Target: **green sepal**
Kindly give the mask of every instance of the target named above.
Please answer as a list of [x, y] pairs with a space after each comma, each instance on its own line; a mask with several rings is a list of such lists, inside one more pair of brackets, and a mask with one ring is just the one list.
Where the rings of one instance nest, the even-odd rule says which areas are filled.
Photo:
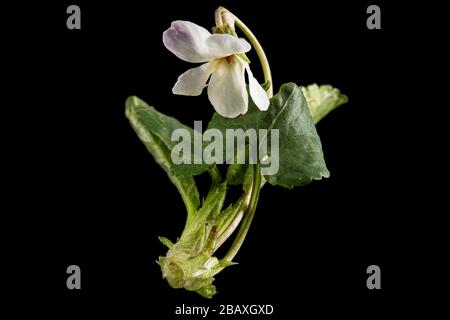
[[168, 248], [171, 249], [173, 246], [174, 245], [172, 241], [165, 237], [159, 236], [158, 237], [159, 241]]

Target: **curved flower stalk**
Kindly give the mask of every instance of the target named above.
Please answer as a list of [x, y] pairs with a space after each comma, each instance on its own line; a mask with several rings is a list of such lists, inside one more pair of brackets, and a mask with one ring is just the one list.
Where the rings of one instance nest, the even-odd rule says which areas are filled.
[[[225, 268], [235, 264], [234, 260], [247, 235], [255, 213], [262, 186], [266, 183], [290, 189], [330, 176], [324, 160], [320, 139], [316, 131], [315, 124], [333, 109], [347, 101], [347, 97], [331, 86], [316, 86], [300, 87], [293, 83], [281, 85], [279, 92], [274, 97], [270, 67], [263, 49], [257, 39], [245, 24], [225, 8], [219, 7], [215, 15], [216, 24], [213, 35], [202, 27], [186, 21], [175, 21], [163, 35], [164, 45], [179, 58], [189, 62], [203, 64], [182, 74], [172, 89], [175, 94], [198, 95], [207, 87], [209, 99], [216, 111], [208, 127], [224, 132], [228, 129], [250, 128], [267, 132], [258, 139], [267, 140], [272, 136], [272, 128], [279, 130], [279, 168], [276, 174], [261, 170], [267, 165], [264, 159], [273, 155], [274, 149], [269, 150], [254, 164], [229, 164], [225, 179], [221, 175], [216, 164], [175, 164], [170, 156], [176, 152], [176, 142], [171, 140], [171, 131], [182, 128], [192, 135], [193, 130], [174, 119], [158, 112], [137, 97], [129, 97], [126, 103], [126, 115], [135, 131], [155, 160], [165, 171], [180, 193], [187, 209], [186, 225], [176, 244], [164, 237], [158, 237], [168, 249], [167, 253], [158, 260], [163, 276], [172, 288], [181, 288], [198, 293], [210, 299], [215, 293], [214, 277]], [[249, 61], [245, 54], [253, 45], [263, 69], [266, 90], [259, 84], [250, 71]], [[211, 175], [211, 188], [202, 202], [193, 176], [206, 172]], [[243, 194], [236, 202], [224, 208], [228, 187], [242, 184]], [[235, 234], [226, 254], [221, 258], [215, 256], [217, 249], [226, 243]], [[236, 35], [235, 25], [245, 34], [251, 44]], [[247, 143], [238, 153], [249, 155], [251, 145]], [[248, 78], [248, 91], [245, 79], [245, 72]]]

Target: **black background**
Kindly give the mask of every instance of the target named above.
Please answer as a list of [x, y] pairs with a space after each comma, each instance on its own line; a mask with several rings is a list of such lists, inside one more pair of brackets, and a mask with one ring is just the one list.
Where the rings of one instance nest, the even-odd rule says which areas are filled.
[[[10, 189], [19, 193], [11, 212], [23, 233], [11, 238], [17, 246], [14, 259], [6, 263], [21, 274], [14, 280], [15, 296], [31, 298], [36, 303], [16, 311], [42, 311], [59, 319], [87, 316], [162, 319], [188, 319], [174, 315], [175, 307], [180, 305], [273, 304], [276, 312], [270, 319], [313, 318], [340, 316], [358, 319], [406, 313], [422, 307], [416, 301], [439, 276], [439, 266], [434, 264], [433, 247], [425, 245], [427, 225], [415, 212], [426, 214], [434, 210], [422, 200], [424, 169], [417, 166], [416, 146], [424, 143], [409, 117], [420, 114], [421, 105], [407, 102], [402, 92], [416, 90], [413, 78], [420, 68], [411, 56], [421, 29], [405, 4], [397, 6], [379, 1], [278, 1], [266, 4], [247, 1], [162, 1], [124, 1], [113, 4], [106, 1], [60, 2], [19, 6], [3, 14], [21, 17], [10, 24], [10, 40], [20, 63], [12, 63], [18, 71], [9, 81], [25, 88], [13, 96], [19, 118], [5, 118], [16, 129], [8, 131], [22, 142], [14, 145], [18, 178], [11, 183]], [[219, 293], [210, 301], [194, 293], [171, 289], [163, 279], [155, 260], [166, 251], [156, 238], [158, 234], [174, 240], [181, 232], [184, 221], [184, 208], [176, 190], [136, 137], [124, 115], [124, 100], [131, 95], [137, 95], [162, 112], [174, 116], [191, 126], [194, 120], [208, 121], [214, 112], [205, 94], [199, 97], [172, 96], [171, 89], [179, 74], [194, 66], [178, 59], [163, 46], [162, 33], [174, 19], [189, 20], [208, 28], [214, 24], [214, 9], [224, 5], [251, 27], [265, 49], [271, 64], [275, 90], [284, 82], [331, 84], [349, 96], [349, 102], [322, 120], [318, 127], [331, 177], [294, 190], [268, 186], [263, 189], [256, 216], [244, 245], [236, 258], [240, 265], [225, 270], [215, 278]], [[80, 265], [82, 272], [82, 290], [66, 289], [66, 267], [72, 264]], [[366, 286], [366, 268], [372, 264], [380, 265], [382, 273], [382, 289], [369, 291]], [[66, 29], [66, 7], [77, 3], [81, 8], [82, 30]], [[368, 30], [366, 8], [373, 3], [380, 5], [382, 13], [382, 30]], [[254, 75], [262, 82], [262, 75], [255, 56], [250, 53]], [[434, 272], [425, 271], [432, 264]]]

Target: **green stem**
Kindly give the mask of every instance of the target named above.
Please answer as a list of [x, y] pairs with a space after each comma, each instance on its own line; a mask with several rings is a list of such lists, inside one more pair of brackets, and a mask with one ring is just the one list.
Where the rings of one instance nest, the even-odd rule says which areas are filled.
[[270, 84], [267, 90], [267, 94], [270, 99], [273, 95], [273, 85], [271, 71], [269, 63], [265, 53], [261, 45], [255, 36], [249, 28], [237, 17], [225, 8], [224, 7], [220, 7], [216, 10], [215, 17], [216, 24], [220, 27], [224, 25], [224, 18], [228, 18], [223, 14], [230, 14], [233, 19], [232, 23], [235, 23], [237, 27], [241, 30], [248, 39], [252, 45], [255, 50], [260, 61], [262, 67], [265, 80], [267, 82]]
[[[220, 6], [215, 13], [215, 21], [218, 28], [231, 27], [233, 31], [235, 24], [245, 35], [252, 45], [256, 52], [261, 64], [265, 80], [269, 85], [268, 89], [265, 91], [270, 99], [273, 95], [273, 84], [270, 66], [265, 53], [260, 43], [250, 29], [237, 17], [225, 8]], [[260, 166], [256, 164], [253, 171], [253, 182], [251, 190], [250, 202], [247, 208], [244, 216], [240, 224], [240, 228], [232, 245], [223, 259], [231, 262], [238, 252], [244, 241], [249, 229], [255, 213], [259, 197], [261, 186], [261, 177]], [[240, 218], [238, 214], [236, 218]]]
[[248, 209], [244, 217], [238, 232], [235, 239], [227, 253], [223, 259], [231, 262], [234, 258], [238, 252], [244, 241], [249, 229], [254, 216], [259, 198], [261, 183], [261, 178], [260, 167], [257, 163], [254, 166], [254, 171], [252, 187], [252, 192]]
[[211, 191], [215, 186], [216, 188], [217, 184], [222, 180], [220, 172], [217, 166], [215, 165], [208, 170], [208, 171], [211, 177], [211, 186], [209, 191]]
[[237, 211], [233, 213], [229, 222], [227, 222], [226, 226], [223, 231], [220, 233], [218, 238], [216, 242], [216, 246], [215, 250], [217, 250], [231, 235], [236, 229], [247, 211], [251, 199], [253, 187], [252, 184], [245, 192], [241, 199], [242, 199], [241, 203]]

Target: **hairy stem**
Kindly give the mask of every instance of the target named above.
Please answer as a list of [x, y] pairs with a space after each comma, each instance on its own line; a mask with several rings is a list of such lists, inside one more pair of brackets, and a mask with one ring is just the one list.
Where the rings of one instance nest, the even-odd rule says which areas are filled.
[[251, 198], [253, 187], [254, 186], [250, 186], [246, 191], [242, 197], [242, 202], [238, 209], [237, 213], [233, 214], [231, 221], [227, 224], [223, 232], [219, 234], [219, 236], [216, 242], [216, 246], [215, 250], [217, 250], [231, 235], [236, 229], [239, 225], [244, 215], [247, 211]]
[[244, 241], [249, 229], [254, 216], [259, 198], [260, 191], [261, 187], [261, 178], [260, 167], [257, 163], [254, 166], [254, 171], [252, 187], [252, 191], [249, 205], [246, 213], [241, 224], [237, 235], [233, 243], [227, 253], [223, 259], [231, 262], [234, 258], [238, 252]]

